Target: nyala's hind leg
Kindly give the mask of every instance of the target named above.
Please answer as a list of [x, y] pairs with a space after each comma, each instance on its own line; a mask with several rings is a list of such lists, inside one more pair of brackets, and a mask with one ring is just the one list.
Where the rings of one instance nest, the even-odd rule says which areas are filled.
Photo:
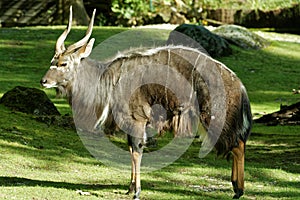
[[235, 194], [233, 198], [236, 199], [240, 198], [243, 195], [244, 191], [244, 161], [245, 149], [245, 145], [243, 141], [239, 141], [239, 146], [232, 149], [233, 159], [232, 170], [232, 174], [231, 179], [233, 187]]

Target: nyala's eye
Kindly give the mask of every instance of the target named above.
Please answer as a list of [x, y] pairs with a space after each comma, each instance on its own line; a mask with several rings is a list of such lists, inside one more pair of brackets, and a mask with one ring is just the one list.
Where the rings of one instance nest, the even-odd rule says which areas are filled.
[[63, 67], [67, 66], [67, 63], [64, 63], [60, 64], [61, 67]]

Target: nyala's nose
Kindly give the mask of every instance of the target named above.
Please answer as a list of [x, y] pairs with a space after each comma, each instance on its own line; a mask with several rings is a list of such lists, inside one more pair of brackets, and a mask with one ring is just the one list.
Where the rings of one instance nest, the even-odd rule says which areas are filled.
[[47, 79], [41, 79], [40, 82], [41, 86], [42, 85], [47, 83]]

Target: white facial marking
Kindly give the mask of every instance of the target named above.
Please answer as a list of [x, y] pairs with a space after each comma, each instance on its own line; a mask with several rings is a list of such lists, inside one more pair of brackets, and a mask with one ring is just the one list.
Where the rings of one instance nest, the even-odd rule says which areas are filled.
[[50, 66], [50, 69], [57, 69], [59, 67], [55, 66]]
[[57, 83], [55, 82], [51, 82], [53, 83], [47, 83], [43, 84], [44, 87], [48, 89], [49, 88], [57, 87]]

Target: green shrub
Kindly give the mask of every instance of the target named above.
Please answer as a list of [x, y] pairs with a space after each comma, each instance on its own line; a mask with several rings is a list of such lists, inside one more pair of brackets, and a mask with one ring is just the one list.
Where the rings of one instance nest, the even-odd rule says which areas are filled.
[[115, 15], [117, 19], [115, 23], [130, 26], [132, 26], [144, 24], [145, 20], [149, 18], [150, 5], [149, 1], [131, 0], [114, 0], [112, 3], [112, 10]]

